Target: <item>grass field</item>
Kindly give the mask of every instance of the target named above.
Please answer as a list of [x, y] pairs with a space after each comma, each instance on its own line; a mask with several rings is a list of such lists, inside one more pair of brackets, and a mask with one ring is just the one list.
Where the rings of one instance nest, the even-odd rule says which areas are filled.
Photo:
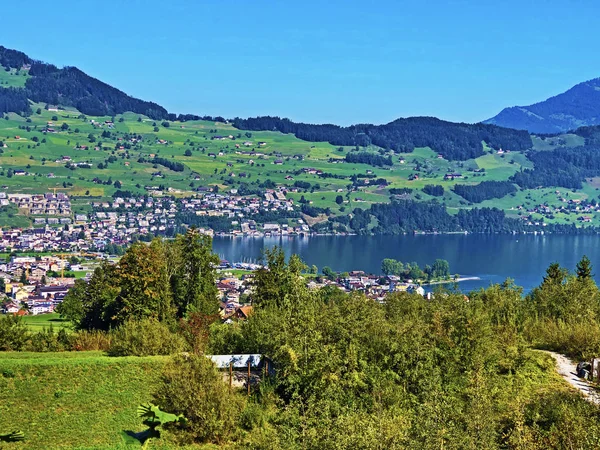
[[[103, 356], [101, 352], [68, 352], [64, 353], [4, 353], [0, 355], [0, 430], [18, 429], [24, 432], [26, 439], [22, 443], [2, 444], [3, 449], [50, 449], [63, 448], [102, 449], [125, 448], [119, 433], [125, 430], [141, 431], [143, 427], [136, 415], [137, 405], [152, 400], [152, 393], [157, 388], [160, 372], [167, 357], [135, 357], [113, 358]], [[161, 446], [153, 445], [149, 448], [173, 448], [169, 443], [169, 436], [167, 432]]]
[[59, 313], [49, 313], [51, 314], [46, 314], [23, 316], [23, 320], [30, 330], [34, 332], [40, 331], [44, 328], [48, 328], [52, 326], [55, 332], [63, 328], [70, 329], [70, 324], [67, 320], [61, 319]]

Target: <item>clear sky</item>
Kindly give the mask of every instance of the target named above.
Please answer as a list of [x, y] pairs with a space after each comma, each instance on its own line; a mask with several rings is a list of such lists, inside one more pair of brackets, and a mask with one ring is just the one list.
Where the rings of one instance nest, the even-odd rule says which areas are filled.
[[157, 102], [172, 112], [234, 116], [277, 115], [311, 123], [384, 123], [399, 117], [430, 115], [453, 121], [475, 122], [489, 118], [506, 106], [530, 104], [561, 92], [579, 82], [600, 76], [600, 35], [597, 31], [600, 2], [593, 0], [472, 0], [374, 1], [304, 0], [300, 1], [126, 0], [65, 0], [57, 2], [30, 0], [3, 2], [0, 12], [0, 45], [24, 51], [32, 57], [59, 65], [73, 65], [133, 96]]

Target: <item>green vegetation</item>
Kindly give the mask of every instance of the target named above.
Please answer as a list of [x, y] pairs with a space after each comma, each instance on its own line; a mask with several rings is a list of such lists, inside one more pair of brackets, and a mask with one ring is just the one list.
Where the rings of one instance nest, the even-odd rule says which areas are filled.
[[450, 269], [448, 261], [441, 259], [436, 259], [432, 265], [426, 265], [422, 270], [417, 263], [403, 263], [394, 259], [386, 258], [381, 262], [381, 270], [383, 274], [399, 276], [403, 280], [423, 280], [427, 281], [446, 280], [450, 278]]
[[72, 448], [125, 448], [120, 432], [139, 429], [139, 420], [136, 414], [137, 406], [152, 399], [152, 392], [159, 383], [161, 369], [166, 361], [166, 357], [126, 358], [110, 358], [99, 352], [74, 352], [70, 353], [6, 353], [1, 356], [0, 368], [0, 430], [13, 429], [16, 423], [25, 435], [25, 441], [13, 444], [3, 444], [3, 448], [11, 449]]
[[66, 319], [61, 318], [58, 313], [48, 313], [50, 314], [31, 315], [23, 316], [23, 321], [29, 330], [33, 332], [41, 331], [45, 328], [50, 328], [51, 325], [54, 330], [58, 331], [64, 328], [68, 330], [70, 327], [70, 322]]
[[[189, 309], [175, 321], [176, 315], [145, 314], [134, 301], [125, 322], [115, 331], [103, 331], [103, 322], [73, 333], [29, 332], [20, 318], [10, 316], [0, 319], [0, 349], [7, 350], [38, 349], [39, 353], [4, 353], [0, 363], [0, 429], [6, 429], [15, 419], [25, 435], [24, 448], [68, 446], [96, 448], [125, 446], [126, 438], [141, 437], [135, 406], [153, 401], [151, 424], [164, 412], [187, 419], [148, 445], [161, 446], [214, 444], [236, 448], [384, 448], [512, 448], [517, 449], [582, 448], [596, 442], [600, 427], [597, 409], [572, 392], [556, 374], [552, 360], [531, 347], [548, 348], [585, 359], [600, 352], [600, 291], [594, 282], [589, 258], [582, 258], [573, 274], [553, 263], [540, 286], [525, 297], [511, 281], [467, 294], [439, 289], [431, 300], [404, 292], [389, 294], [382, 305], [357, 292], [347, 294], [332, 286], [310, 290], [302, 273], [309, 270], [296, 255], [286, 261], [281, 248], [265, 253], [267, 267], [254, 272], [253, 312], [247, 319], [224, 324], [211, 315]], [[275, 362], [275, 372], [265, 371], [244, 390], [231, 389], [205, 354], [258, 354], [266, 355]], [[114, 268], [119, 277], [139, 276], [137, 262], [144, 268], [149, 255], [135, 248], [125, 255], [130, 263]], [[175, 356], [108, 356], [92, 351], [54, 353], [50, 350], [95, 347], [116, 355], [179, 354]], [[113, 304], [113, 284], [95, 283], [94, 288], [106, 294], [106, 306]], [[450, 270], [440, 259], [430, 269], [441, 277]], [[401, 263], [384, 260], [386, 271], [398, 271]], [[146, 280], [147, 294], [158, 300], [150, 277]], [[75, 325], [81, 327], [81, 320], [73, 316]], [[156, 242], [146, 248], [160, 250]], [[178, 270], [166, 271], [176, 278]]]

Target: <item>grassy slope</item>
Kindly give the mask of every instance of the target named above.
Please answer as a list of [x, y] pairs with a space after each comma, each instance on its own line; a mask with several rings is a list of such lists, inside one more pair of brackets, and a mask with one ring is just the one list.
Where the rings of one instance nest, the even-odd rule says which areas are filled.
[[[123, 358], [109, 358], [98, 352], [73, 352], [69, 353], [3, 353], [0, 359], [0, 430], [21, 429], [27, 438], [23, 443], [5, 445], [5, 449], [76, 448], [95, 449], [122, 448], [120, 430], [142, 430], [136, 414], [136, 405], [152, 399], [152, 393], [157, 387], [161, 368], [167, 357]], [[547, 355], [530, 350], [527, 354], [527, 363], [516, 377], [506, 379], [506, 396], [515, 389], [525, 399], [535, 400], [541, 393], [551, 391], [565, 391], [569, 388], [555, 372], [553, 360]], [[172, 448], [173, 437], [165, 433], [160, 445], [153, 444], [150, 448]]]
[[166, 357], [143, 357], [108, 358], [99, 352], [83, 352], [79, 353], [3, 353], [0, 359], [0, 430], [21, 429], [27, 437], [23, 443], [7, 444], [1, 448], [38, 449], [50, 449], [62, 447], [94, 449], [119, 448], [122, 442], [120, 435], [121, 430], [141, 431], [143, 427], [136, 415], [136, 407], [143, 402], [150, 401], [159, 379], [161, 368], [166, 361]]
[[[178, 196], [192, 195], [193, 187], [217, 185], [225, 189], [236, 188], [240, 182], [253, 183], [270, 179], [278, 184], [291, 186], [297, 180], [319, 185], [318, 190], [293, 193], [289, 197], [299, 200], [302, 195], [316, 206], [330, 207], [334, 213], [340, 213], [340, 207], [335, 202], [336, 195], [343, 195], [345, 202], [341, 205], [346, 213], [355, 207], [368, 208], [372, 202], [389, 202], [389, 188], [413, 188], [412, 198], [419, 200], [432, 199], [420, 190], [427, 184], [441, 184], [446, 192], [441, 201], [452, 209], [473, 207], [451, 190], [456, 183], [473, 184], [486, 180], [506, 180], [517, 171], [532, 165], [525, 155], [516, 151], [499, 156], [487, 148], [485, 155], [473, 160], [452, 162], [437, 158], [437, 154], [429, 148], [417, 148], [414, 152], [393, 156], [394, 165], [389, 168], [376, 168], [363, 164], [345, 164], [342, 159], [351, 148], [303, 141], [292, 136], [276, 132], [251, 132], [251, 137], [227, 124], [202, 121], [174, 122], [167, 128], [158, 123], [159, 132], [154, 132], [154, 121], [131, 113], [117, 116], [112, 138], [103, 139], [101, 135], [105, 128], [95, 127], [73, 110], [55, 112], [44, 110], [42, 105], [33, 105], [33, 111], [41, 107], [41, 114], [33, 114], [29, 121], [10, 113], [7, 120], [0, 120], [0, 140], [8, 146], [0, 156], [0, 188], [10, 192], [42, 193], [56, 187], [72, 195], [74, 211], [89, 211], [91, 199], [107, 198], [117, 189], [113, 185], [94, 183], [93, 179], [120, 181], [123, 189], [142, 193], [145, 185], [155, 186], [164, 185], [179, 190]], [[366, 186], [353, 193], [347, 190], [352, 175], [364, 174], [368, 171], [391, 182], [388, 189], [379, 189], [375, 186]], [[486, 202], [482, 206], [498, 206], [511, 215], [527, 195], [536, 198], [546, 193], [533, 191]], [[185, 164], [184, 172], [174, 172], [161, 166], [137, 162], [140, 156], [148, 158], [152, 154]], [[142, 149], [130, 149], [128, 159], [124, 150], [113, 150], [125, 132], [143, 135]], [[311, 167], [348, 178], [345, 179], [321, 178], [315, 175], [291, 173], [306, 167]], [[5, 217], [0, 213], [0, 226], [24, 226], [30, 223], [21, 216]], [[66, 155], [76, 162], [91, 162], [93, 168], [69, 170], [60, 159]], [[70, 130], [44, 135], [39, 131], [50, 121], [57, 131], [63, 123], [69, 124]], [[461, 180], [447, 181], [443, 179], [447, 172], [460, 172], [466, 177]], [[31, 175], [7, 177], [8, 168], [27, 170]], [[598, 195], [594, 187], [587, 185], [578, 195], [585, 197]], [[103, 170], [96, 167], [113, 154], [118, 159]], [[266, 155], [261, 157], [235, 154], [236, 152], [253, 150]], [[553, 147], [547, 142], [535, 137], [535, 148]], [[235, 140], [212, 140], [214, 135], [235, 136]], [[569, 217], [557, 217], [555, 221], [576, 221], [576, 214]], [[100, 140], [110, 151], [93, 150]], [[567, 136], [568, 144], [577, 145], [577, 137]], [[89, 150], [75, 150], [76, 144], [89, 146]], [[157, 138], [169, 141], [168, 146], [156, 143]], [[103, 122], [111, 117], [94, 117], [96, 121]], [[34, 136], [47, 142], [36, 144], [33, 140]], [[419, 174], [419, 180], [408, 180], [412, 174]], [[96, 143], [87, 142], [90, 134], [96, 138]], [[184, 156], [186, 149], [193, 149], [192, 156]], [[484, 168], [485, 174], [468, 171]], [[4, 72], [0, 77], [19, 77]], [[276, 159], [283, 159], [283, 165], [273, 164]], [[165, 178], [152, 176], [160, 170]], [[244, 141], [252, 141], [252, 146], [244, 147]], [[238, 178], [243, 171], [249, 178]], [[294, 155], [302, 155], [303, 160], [297, 159]], [[31, 127], [30, 133], [21, 127]], [[290, 174], [295, 180], [285, 180]], [[224, 181], [234, 181], [228, 187]], [[257, 146], [262, 141], [267, 145]], [[213, 152], [217, 157], [208, 157]], [[332, 163], [329, 159], [341, 161]]]

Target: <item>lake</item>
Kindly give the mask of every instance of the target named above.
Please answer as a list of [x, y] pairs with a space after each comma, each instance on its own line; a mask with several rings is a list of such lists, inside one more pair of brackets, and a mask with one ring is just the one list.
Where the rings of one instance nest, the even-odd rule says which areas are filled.
[[391, 258], [405, 262], [416, 262], [422, 267], [433, 262], [436, 258], [447, 259], [452, 273], [481, 278], [460, 283], [461, 289], [466, 292], [511, 278], [527, 291], [540, 284], [546, 269], [553, 261], [573, 271], [577, 263], [585, 253], [590, 258], [595, 269], [596, 279], [600, 283], [600, 236], [528, 235], [490, 235], [476, 234], [466, 235], [449, 235], [356, 236], [269, 237], [261, 238], [215, 237], [213, 244], [214, 251], [222, 258], [232, 262], [249, 261], [258, 261], [264, 248], [270, 248], [276, 245], [282, 246], [287, 255], [298, 254], [309, 266], [315, 264], [320, 270], [326, 265], [337, 271], [363, 270], [370, 273], [380, 273], [381, 260]]

